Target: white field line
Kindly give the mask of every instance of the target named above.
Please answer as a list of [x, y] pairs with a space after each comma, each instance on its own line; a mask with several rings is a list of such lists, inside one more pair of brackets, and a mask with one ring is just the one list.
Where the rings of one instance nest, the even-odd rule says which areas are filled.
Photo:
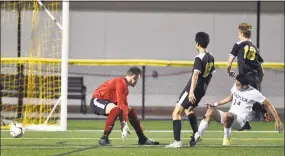
[[[277, 131], [231, 131], [234, 133], [277, 133]], [[146, 130], [143, 132], [156, 133], [173, 133], [173, 130]], [[74, 131], [75, 133], [76, 131], [81, 132], [104, 132], [104, 130], [67, 130], [72, 132]], [[225, 132], [221, 130], [209, 130], [205, 132], [215, 132], [213, 133], [217, 132], [215, 133]], [[191, 132], [191, 133], [194, 131], [190, 130], [183, 130], [180, 132]], [[114, 130], [111, 132], [121, 132], [121, 130]]]
[[[91, 148], [97, 149], [96, 147], [100, 146], [99, 145], [95, 146], [89, 145], [83, 145], [81, 146], [77, 145], [71, 146], [73, 145], [49, 146], [51, 145], [35, 146], [12, 146], [3, 145], [2, 144], [1, 149], [74, 149], [79, 148], [79, 149], [83, 148], [88, 148], [93, 149]], [[152, 148], [163, 147], [166, 145], [157, 145], [153, 146], [149, 145], [150, 146], [144, 145], [113, 145], [111, 146], [103, 146], [106, 148], [135, 148], [148, 147]], [[242, 144], [240, 145], [231, 145], [231, 147], [284, 147], [284, 145], [255, 145], [251, 144], [251, 145]], [[205, 145], [207, 144], [201, 144], [203, 145], [198, 145], [194, 148], [205, 147], [225, 147], [221, 145], [215, 145], [211, 144]], [[186, 147], [189, 147], [189, 145], [183, 145], [184, 149]]]
[[[81, 137], [75, 138], [60, 138], [56, 137], [46, 138], [16, 138], [8, 137], [4, 137], [0, 139], [3, 140], [35, 140], [98, 140], [98, 138], [91, 137], [89, 138], [79, 138]], [[280, 140], [284, 140], [284, 138], [232, 138], [230, 139], [237, 140], [269, 140], [273, 141], [276, 140], [276, 141]], [[218, 138], [203, 138], [203, 140], [220, 140], [224, 139], [220, 137]], [[152, 138], [150, 139], [157, 140], [171, 140], [174, 138]], [[110, 138], [110, 140], [120, 140], [123, 138]], [[127, 138], [127, 140], [137, 140], [137, 138]], [[185, 137], [187, 138], [180, 138], [183, 140], [185, 139], [189, 140], [189, 137]]]
[[[232, 131], [232, 133], [277, 133], [279, 132], [275, 131], [271, 130], [273, 131]], [[143, 132], [154, 133], [173, 133], [173, 131], [171, 130], [146, 130]], [[104, 130], [68, 130], [65, 132], [104, 132]], [[211, 132], [216, 133], [225, 132], [221, 130], [209, 130], [205, 132]], [[57, 132], [55, 131], [43, 131], [29, 130], [25, 130], [27, 131], [44, 132]], [[193, 133], [192, 132], [191, 130], [183, 130], [180, 132], [189, 132]], [[121, 132], [121, 130], [114, 130], [111, 132]], [[10, 131], [8, 130], [0, 130], [3, 132]]]

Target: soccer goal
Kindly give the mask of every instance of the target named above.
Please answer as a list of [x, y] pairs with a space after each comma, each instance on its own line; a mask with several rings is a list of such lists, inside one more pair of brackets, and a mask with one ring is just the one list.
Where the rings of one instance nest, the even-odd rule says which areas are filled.
[[68, 42], [69, 20], [69, 2], [63, 1], [45, 1], [35, 0], [33, 1], [1, 1], [1, 79], [0, 83], [1, 93], [1, 111], [2, 119], [20, 122], [29, 130], [59, 131], [63, 131], [67, 130], [67, 91], [68, 69]]

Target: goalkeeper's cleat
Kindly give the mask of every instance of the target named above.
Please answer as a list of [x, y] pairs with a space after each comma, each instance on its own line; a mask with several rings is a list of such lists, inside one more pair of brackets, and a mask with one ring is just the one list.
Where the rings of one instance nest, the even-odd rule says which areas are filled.
[[182, 147], [182, 143], [183, 142], [174, 140], [174, 142], [170, 144], [165, 146], [165, 148], [181, 148]]
[[223, 144], [222, 145], [226, 146], [230, 146], [231, 144], [231, 139], [229, 138], [224, 138], [223, 140]]
[[246, 122], [242, 129], [241, 129], [237, 131], [250, 130], [251, 128], [251, 126], [249, 122], [247, 120]]
[[200, 132], [196, 132], [193, 138], [194, 139], [191, 139], [189, 144], [190, 144], [191, 147], [195, 146], [200, 140], [201, 136], [199, 133]]
[[104, 137], [104, 136], [100, 138], [99, 143], [100, 145], [105, 146], [111, 146], [111, 142], [108, 137]]
[[139, 139], [138, 144], [141, 145], [159, 145], [159, 142], [155, 141], [151, 139], [146, 138], [144, 139]]

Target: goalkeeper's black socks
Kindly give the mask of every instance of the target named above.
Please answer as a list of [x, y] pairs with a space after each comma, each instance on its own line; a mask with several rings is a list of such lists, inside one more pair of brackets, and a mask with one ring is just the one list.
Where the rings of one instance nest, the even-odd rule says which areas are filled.
[[173, 120], [173, 130], [174, 138], [176, 141], [180, 141], [181, 138], [180, 134], [181, 136], [181, 120]]
[[144, 135], [142, 127], [139, 119], [138, 118], [136, 113], [134, 109], [132, 107], [128, 115], [129, 119], [129, 121], [132, 126], [136, 132], [137, 136], [138, 136], [139, 140], [147, 140], [147, 137]]
[[147, 137], [144, 135], [145, 134], [141, 132], [141, 133], [136, 132], [139, 139], [140, 140], [147, 140]]
[[188, 119], [192, 128], [193, 132], [194, 135], [198, 130], [198, 127], [197, 118], [195, 114], [193, 113], [192, 113], [188, 115]]
[[99, 139], [108, 139], [108, 136], [104, 135]]

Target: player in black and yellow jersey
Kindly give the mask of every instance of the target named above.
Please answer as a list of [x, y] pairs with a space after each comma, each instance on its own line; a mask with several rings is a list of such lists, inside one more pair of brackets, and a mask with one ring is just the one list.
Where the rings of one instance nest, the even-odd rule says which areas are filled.
[[[173, 123], [173, 130], [174, 138], [174, 142], [164, 147], [169, 148], [178, 148], [182, 147], [181, 136], [180, 138], [181, 132], [181, 115], [184, 111], [186, 115], [187, 115], [194, 134], [198, 131], [198, 127], [197, 120], [194, 110], [198, 105], [201, 99], [205, 96], [207, 88], [211, 80], [213, 72], [215, 71], [214, 56], [209, 52], [207, 48], [210, 41], [210, 38], [208, 34], [204, 32], [198, 32], [195, 37], [196, 49], [199, 54], [195, 57], [194, 66], [191, 77], [186, 85], [182, 90], [182, 92], [178, 99], [178, 100], [172, 113]], [[192, 137], [190, 141], [195, 141], [193, 135]]]
[[[228, 63], [227, 68], [227, 72], [230, 74], [228, 75], [233, 77], [236, 75], [235, 74], [231, 69], [232, 64], [235, 58], [237, 58], [238, 68], [239, 74], [247, 74], [250, 79], [250, 86], [254, 87], [255, 89], [260, 90], [260, 86], [264, 73], [262, 66], [262, 64], [264, 61], [262, 57], [261, 57], [259, 53], [259, 49], [251, 42], [252, 28], [251, 24], [245, 23], [241, 23], [238, 27], [238, 37], [240, 40], [239, 42], [235, 43], [230, 54]], [[257, 114], [260, 112], [262, 113], [265, 120], [266, 121], [270, 121], [270, 118], [266, 110], [262, 104], [257, 103], [253, 105], [253, 109]]]

